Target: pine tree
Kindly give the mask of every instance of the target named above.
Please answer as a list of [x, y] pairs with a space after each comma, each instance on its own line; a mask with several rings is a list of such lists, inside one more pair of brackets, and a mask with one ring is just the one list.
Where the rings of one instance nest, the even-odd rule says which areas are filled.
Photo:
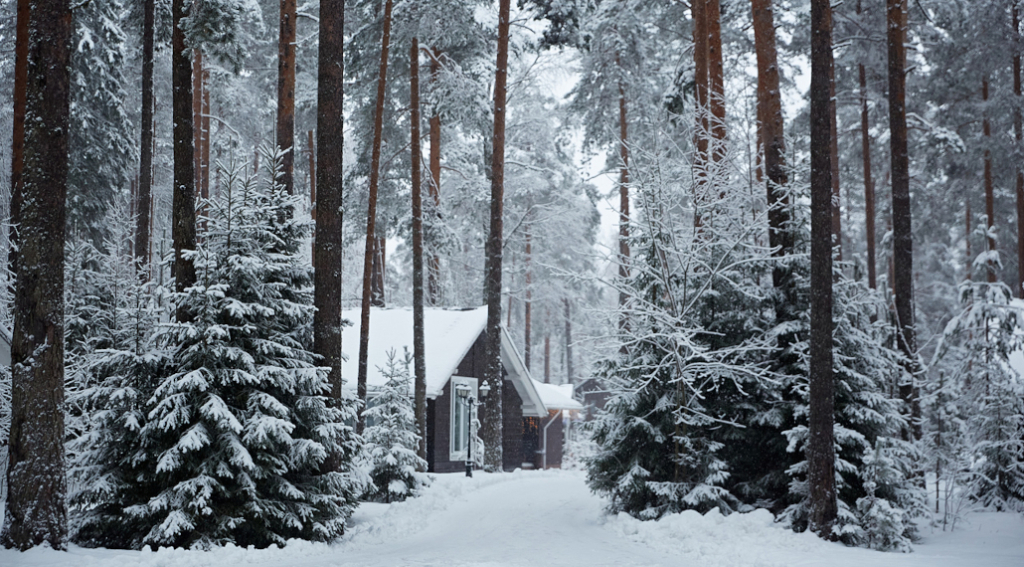
[[[328, 368], [317, 367], [308, 346], [311, 338], [311, 270], [301, 262], [299, 251], [309, 223], [292, 218], [297, 201], [277, 183], [281, 155], [265, 152], [263, 161], [271, 169], [260, 187], [237, 166], [226, 171], [225, 195], [212, 203], [208, 229], [195, 261], [201, 279], [176, 299], [188, 303], [195, 316], [193, 321], [173, 323], [158, 335], [159, 342], [175, 347], [169, 375], [162, 378], [149, 405], [149, 420], [141, 432], [143, 446], [153, 455], [159, 493], [125, 508], [125, 513], [146, 530], [133, 536], [146, 545], [203, 546], [226, 542], [263, 547], [295, 537], [327, 541], [340, 535], [368, 479], [351, 463], [362, 442], [344, 422], [355, 418], [355, 401], [347, 397], [329, 404]], [[323, 470], [330, 456], [338, 459], [333, 470]]]
[[412, 360], [408, 351], [400, 360], [393, 350], [388, 352], [386, 366], [378, 369], [386, 379], [386, 383], [374, 396], [370, 405], [364, 412], [368, 425], [364, 433], [365, 451], [372, 464], [370, 475], [373, 481], [373, 488], [365, 495], [369, 499], [380, 502], [401, 501], [412, 495], [428, 481], [424, 471], [428, 463], [417, 455], [421, 437], [417, 432], [413, 400], [410, 396], [411, 382], [409, 367]]

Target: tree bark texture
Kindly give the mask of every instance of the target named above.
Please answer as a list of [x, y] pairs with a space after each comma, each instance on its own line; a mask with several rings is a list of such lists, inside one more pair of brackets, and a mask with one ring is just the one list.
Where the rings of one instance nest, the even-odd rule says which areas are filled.
[[[627, 104], [624, 84], [620, 78], [618, 87], [619, 93], [619, 147], [620, 159], [619, 188], [620, 200], [618, 276], [624, 282], [629, 276], [629, 268], [630, 250], [628, 240], [630, 231], [629, 227], [630, 209], [629, 191], [628, 187], [629, 179], [629, 162]], [[619, 293], [619, 305], [624, 307], [629, 295], [624, 290]], [[623, 327], [627, 324], [624, 311], [619, 325]], [[617, 55], [616, 60], [620, 61]]]
[[331, 399], [340, 400], [342, 396], [342, 314], [341, 303], [342, 281], [342, 200], [344, 125], [343, 102], [344, 79], [343, 66], [345, 0], [336, 0], [321, 4], [319, 26], [317, 109], [317, 183], [314, 253], [314, 350], [322, 359], [320, 364], [331, 368], [328, 376]]
[[[204, 88], [203, 75], [203, 55], [201, 49], [197, 47], [193, 49], [192, 76], [192, 104], [194, 181], [197, 198], [201, 198], [202, 189], [201, 174], [203, 168], [202, 155], [203, 138], [202, 123], [202, 104]], [[195, 3], [194, 8], [199, 5]]]
[[[380, 62], [377, 89], [371, 157], [366, 235], [364, 261], [362, 298], [360, 322], [360, 339], [358, 359], [357, 394], [365, 409], [367, 387], [367, 365], [372, 284], [373, 261], [376, 241], [375, 224], [382, 138], [383, 116], [391, 28], [392, 0], [385, 0]], [[357, 421], [357, 433], [362, 433], [365, 423], [362, 410]]]
[[152, 219], [150, 215], [152, 194], [153, 153], [154, 129], [153, 115], [154, 109], [153, 91], [155, 15], [155, 0], [143, 0], [142, 57], [142, 103], [141, 116], [140, 163], [135, 237], [135, 258], [142, 268], [142, 274], [148, 274], [147, 268], [150, 262], [150, 240]]
[[67, 529], [66, 478], [64, 436], [64, 265], [65, 209], [69, 163], [70, 85], [72, 18], [68, 0], [34, 0], [28, 30], [28, 69], [26, 93], [23, 169], [21, 179], [22, 204], [20, 212], [20, 258], [15, 289], [12, 353], [12, 387], [8, 474], [8, 497], [1, 539], [6, 546], [24, 550], [47, 542], [53, 549], [66, 549]]
[[1024, 119], [1022, 119], [1021, 99], [1022, 93], [1021, 66], [1021, 47], [1019, 9], [1015, 2], [1012, 9], [1012, 29], [1014, 44], [1013, 69], [1014, 107], [1014, 130], [1017, 154], [1015, 170], [1015, 183], [1017, 218], [1017, 229], [1018, 243], [1017, 247], [1018, 263], [1018, 277], [1016, 293], [1018, 297], [1024, 298], [1024, 171], [1019, 164], [1022, 141], [1024, 134]]
[[983, 117], [984, 155], [983, 159], [985, 200], [986, 205], [987, 250], [990, 255], [986, 263], [987, 281], [991, 283], [997, 282], [997, 268], [993, 256], [996, 252], [996, 241], [993, 235], [994, 219], [994, 188], [991, 153], [991, 127], [988, 115], [989, 83], [987, 79], [982, 80]]
[[427, 459], [426, 433], [426, 391], [424, 305], [423, 227], [422, 222], [420, 132], [419, 65], [419, 46], [417, 37], [412, 37], [410, 50], [411, 144], [412, 241], [413, 249], [413, 285], [414, 383], [414, 412], [419, 435], [418, 454], [423, 459]]
[[[758, 115], [760, 120], [761, 143], [764, 154], [764, 167], [767, 179], [767, 193], [769, 233], [769, 244], [773, 250], [773, 256], [779, 258], [793, 253], [795, 244], [792, 229], [788, 226], [791, 220], [791, 205], [785, 191], [788, 179], [786, 168], [784, 127], [772, 0], [752, 0], [753, 25], [755, 37], [755, 49], [758, 71]], [[773, 284], [777, 289], [785, 284], [785, 270], [780, 268], [773, 271]]]
[[695, 212], [694, 223], [699, 234], [704, 222], [702, 210], [705, 204], [708, 181], [708, 154], [710, 130], [709, 118], [710, 114], [709, 101], [709, 63], [708, 30], [706, 14], [706, 0], [695, 0], [690, 3], [693, 22], [695, 88], [696, 109], [695, 114], [695, 139], [693, 204]]
[[[914, 384], [917, 371], [917, 350], [914, 321], [913, 254], [908, 146], [905, 99], [906, 50], [905, 45], [907, 21], [906, 0], [887, 0], [887, 24], [890, 138], [891, 156], [893, 244], [893, 284], [897, 323], [898, 344], [907, 361], [906, 376], [901, 382], [899, 388], [901, 397], [911, 411], [917, 403], [914, 394]], [[920, 423], [912, 423], [912, 430], [915, 438], [920, 438]]]
[[29, 27], [30, 0], [18, 0], [17, 9], [15, 39], [15, 59], [12, 120], [13, 124], [10, 210], [8, 264], [11, 278], [10, 289], [14, 289], [19, 260], [18, 247], [19, 242], [18, 231], [22, 199], [22, 178], [24, 167], [25, 121], [28, 72]]
[[811, 7], [811, 179], [811, 294], [809, 439], [807, 446], [809, 497], [810, 502], [809, 529], [823, 538], [834, 539], [832, 529], [838, 514], [834, 464], [833, 416], [834, 408], [832, 316], [832, 235], [831, 218], [832, 214], [830, 84], [829, 70], [833, 59], [831, 42], [832, 22], [830, 0], [812, 0]]
[[486, 448], [485, 469], [492, 472], [501, 471], [503, 462], [503, 431], [502, 394], [503, 378], [500, 352], [501, 336], [501, 313], [504, 181], [505, 137], [510, 0], [499, 0], [498, 37], [494, 91], [494, 122], [492, 138], [490, 226], [486, 247], [485, 284], [488, 313], [486, 326], [485, 361], [485, 379], [492, 389], [485, 399], [485, 414], [481, 429], [481, 436]]
[[[181, 28], [182, 20], [188, 17], [185, 0], [173, 0], [172, 7], [173, 20], [172, 43], [172, 99], [174, 162], [174, 176], [172, 237], [175, 255], [174, 273], [176, 290], [179, 294], [196, 283], [196, 273], [193, 260], [185, 256], [185, 252], [196, 250], [196, 214], [194, 138], [192, 104], [192, 66], [186, 44], [184, 32]], [[192, 316], [189, 308], [184, 301], [179, 301], [176, 314], [179, 322], [190, 321]]]
[[532, 256], [532, 234], [528, 224], [525, 228], [525, 290], [524, 313], [524, 361], [528, 371], [531, 367], [531, 361], [532, 339], [531, 334], [532, 328], [532, 270], [531, 266]]
[[[311, 220], [315, 223], [316, 219], [316, 153], [313, 130], [309, 130], [307, 142], [309, 191]], [[312, 245], [312, 253], [311, 260], [314, 267], [316, 259], [315, 230], [314, 231]]]
[[841, 262], [843, 258], [841, 200], [839, 171], [838, 138], [836, 99], [835, 64], [833, 58], [833, 62], [829, 69], [830, 115], [830, 137], [831, 149], [830, 153], [832, 196], [832, 225], [833, 243], [836, 253], [836, 259]]
[[278, 54], [278, 93], [276, 123], [276, 142], [279, 150], [284, 152], [282, 159], [282, 175], [281, 182], [289, 195], [294, 194], [294, 162], [295, 84], [296, 23], [297, 11], [296, 0], [280, 0], [280, 20]]
[[713, 161], [716, 165], [725, 157], [726, 119], [726, 110], [724, 86], [724, 66], [722, 46], [720, 0], [706, 0], [705, 14], [708, 37], [707, 41], [709, 100], [711, 115], [711, 132], [714, 143], [712, 154]]
[[[201, 166], [199, 178], [199, 193], [202, 200], [210, 199], [210, 172], [211, 168], [210, 155], [212, 133], [211, 128], [211, 86], [209, 65], [203, 67], [202, 79], [203, 93], [201, 104], [201, 118], [200, 122], [201, 132], [201, 150], [200, 154]], [[208, 213], [208, 205], [203, 206], [204, 218]]]
[[[429, 163], [430, 178], [429, 191], [436, 216], [440, 206], [441, 158], [441, 119], [439, 114], [434, 110], [429, 120], [429, 134], [430, 138]], [[436, 252], [430, 254], [428, 273], [428, 300], [431, 305], [439, 305], [441, 301], [440, 278], [440, 260]], [[431, 83], [437, 82], [440, 70], [440, 60], [441, 54], [439, 50], [433, 49], [430, 55], [430, 61]]]
[[[863, 171], [865, 198], [865, 228], [867, 244], [867, 255], [866, 259], [868, 276], [868, 284], [871, 289], [877, 289], [875, 225], [875, 189], [872, 175], [868, 104], [867, 97], [867, 86], [865, 66], [861, 62], [858, 66], [860, 92]], [[861, 6], [858, 1], [858, 12]]]

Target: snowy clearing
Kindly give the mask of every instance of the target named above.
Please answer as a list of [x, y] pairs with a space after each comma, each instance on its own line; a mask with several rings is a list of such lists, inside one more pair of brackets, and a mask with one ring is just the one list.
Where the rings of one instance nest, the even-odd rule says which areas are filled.
[[657, 522], [640, 522], [623, 514], [612, 518], [602, 513], [602, 501], [588, 492], [583, 473], [556, 471], [518, 471], [512, 474], [492, 475], [480, 473], [471, 480], [457, 474], [441, 475], [422, 496], [397, 505], [365, 504], [359, 507], [344, 541], [331, 545], [295, 541], [284, 549], [257, 550], [227, 547], [208, 552], [164, 549], [157, 552], [85, 549], [73, 546], [66, 554], [39, 547], [24, 553], [0, 549], [0, 565], [41, 567], [60, 565], [118, 567], [135, 565], [150, 567], [258, 565], [263, 566], [443, 566], [460, 567], [537, 566], [776, 566], [827, 565], [831, 567], [864, 566], [954, 566], [1019, 567], [1024, 564], [1024, 517], [1012, 514], [980, 513], [969, 516], [963, 528], [951, 533], [927, 530], [912, 554], [882, 553], [824, 542], [809, 534], [796, 534], [776, 525], [766, 511], [724, 517], [714, 511], [704, 516], [691, 512], [674, 515]]

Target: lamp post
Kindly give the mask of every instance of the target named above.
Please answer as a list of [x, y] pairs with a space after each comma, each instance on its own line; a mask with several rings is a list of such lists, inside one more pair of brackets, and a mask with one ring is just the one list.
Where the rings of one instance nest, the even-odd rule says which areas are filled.
[[[473, 466], [472, 455], [472, 443], [473, 439], [472, 430], [472, 411], [479, 403], [471, 394], [471, 388], [466, 384], [458, 384], [455, 389], [457, 397], [467, 407], [467, 445], [466, 472], [466, 477], [472, 477]], [[486, 381], [479, 387], [479, 394], [481, 398], [485, 398], [490, 391], [490, 387]]]

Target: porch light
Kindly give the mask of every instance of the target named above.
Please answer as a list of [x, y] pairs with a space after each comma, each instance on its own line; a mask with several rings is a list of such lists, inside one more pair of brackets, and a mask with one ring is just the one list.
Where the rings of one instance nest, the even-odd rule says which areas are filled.
[[484, 381], [479, 388], [479, 394], [481, 398], [486, 398], [491, 389], [491, 388], [487, 382], [488, 381]]

